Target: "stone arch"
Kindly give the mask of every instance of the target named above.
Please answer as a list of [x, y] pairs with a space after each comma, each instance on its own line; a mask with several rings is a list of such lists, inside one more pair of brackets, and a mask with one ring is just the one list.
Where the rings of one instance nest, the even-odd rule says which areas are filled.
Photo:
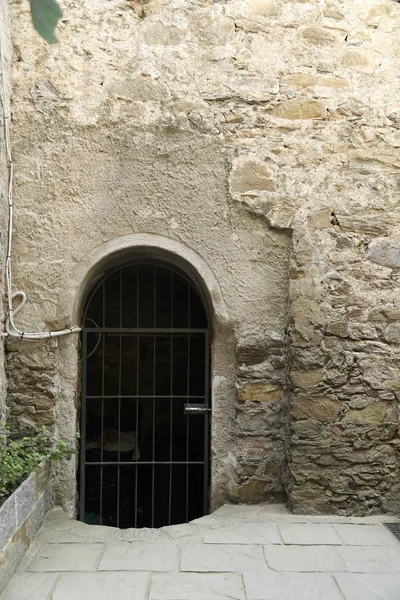
[[[235, 348], [233, 329], [218, 281], [209, 265], [196, 251], [175, 240], [154, 234], [129, 234], [106, 242], [95, 248], [74, 267], [60, 296], [57, 313], [61, 321], [67, 318], [70, 323], [79, 324], [87, 293], [106, 268], [142, 254], [170, 261], [188, 274], [203, 293], [211, 320], [212, 339], [211, 350], [211, 390], [213, 401], [213, 410], [211, 432], [211, 492], [210, 505], [212, 510], [236, 496], [236, 475], [234, 466], [235, 410], [236, 397], [234, 360]], [[80, 400], [80, 353], [78, 336], [68, 336], [59, 339], [60, 376], [58, 399], [56, 407], [56, 430], [59, 437], [71, 437], [75, 433], [78, 420]], [[76, 498], [76, 463], [72, 462], [59, 469], [56, 484], [56, 498], [71, 515], [75, 514]]]

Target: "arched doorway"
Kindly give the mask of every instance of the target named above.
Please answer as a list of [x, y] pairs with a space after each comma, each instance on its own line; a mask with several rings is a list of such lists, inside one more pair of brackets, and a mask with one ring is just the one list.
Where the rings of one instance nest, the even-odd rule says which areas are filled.
[[202, 292], [184, 272], [170, 263], [140, 259], [111, 269], [104, 273], [89, 295], [84, 311], [84, 326], [82, 336], [82, 403], [80, 481], [80, 519], [85, 522], [122, 527], [156, 527], [189, 521], [207, 513], [209, 508], [209, 437], [211, 402], [210, 398], [209, 365], [210, 329], [205, 299]]

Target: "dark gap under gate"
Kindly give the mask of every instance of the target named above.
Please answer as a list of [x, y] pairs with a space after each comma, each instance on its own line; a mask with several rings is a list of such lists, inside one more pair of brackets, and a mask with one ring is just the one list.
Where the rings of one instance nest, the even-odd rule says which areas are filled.
[[82, 338], [82, 398], [79, 515], [83, 522], [121, 527], [158, 527], [190, 521], [207, 513], [209, 504], [209, 453], [210, 421], [209, 364], [209, 327], [207, 313], [200, 294], [189, 278], [178, 269], [164, 263], [142, 261], [122, 266], [107, 273], [92, 292], [86, 305]]

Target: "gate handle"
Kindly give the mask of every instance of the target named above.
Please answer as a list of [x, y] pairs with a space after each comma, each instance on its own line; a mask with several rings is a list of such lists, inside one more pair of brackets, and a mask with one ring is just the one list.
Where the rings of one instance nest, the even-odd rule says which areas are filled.
[[203, 404], [184, 404], [184, 414], [193, 414], [191, 415], [200, 414], [204, 414], [208, 412], [211, 412], [211, 408], [210, 408]]

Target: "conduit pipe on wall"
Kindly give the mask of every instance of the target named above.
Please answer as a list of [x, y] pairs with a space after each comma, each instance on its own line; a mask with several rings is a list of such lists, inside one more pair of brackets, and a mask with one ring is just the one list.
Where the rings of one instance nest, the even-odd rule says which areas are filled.
[[[11, 260], [13, 225], [13, 165], [11, 148], [10, 131], [11, 116], [9, 105], [6, 101], [6, 95], [3, 42], [0, 30], [0, 64], [2, 85], [1, 88], [1, 102], [3, 110], [5, 147], [8, 170], [7, 196], [8, 210], [7, 245], [7, 249], [5, 271], [7, 303], [8, 314], [5, 325], [6, 333], [3, 335], [22, 340], [35, 341], [77, 333], [81, 331], [80, 326], [74, 326], [62, 330], [52, 331], [32, 332], [22, 331], [15, 326], [14, 318], [17, 313], [23, 308], [26, 302], [26, 294], [20, 290], [12, 292], [12, 275]], [[16, 308], [13, 307], [13, 302], [16, 298], [20, 298], [20, 302]]]

